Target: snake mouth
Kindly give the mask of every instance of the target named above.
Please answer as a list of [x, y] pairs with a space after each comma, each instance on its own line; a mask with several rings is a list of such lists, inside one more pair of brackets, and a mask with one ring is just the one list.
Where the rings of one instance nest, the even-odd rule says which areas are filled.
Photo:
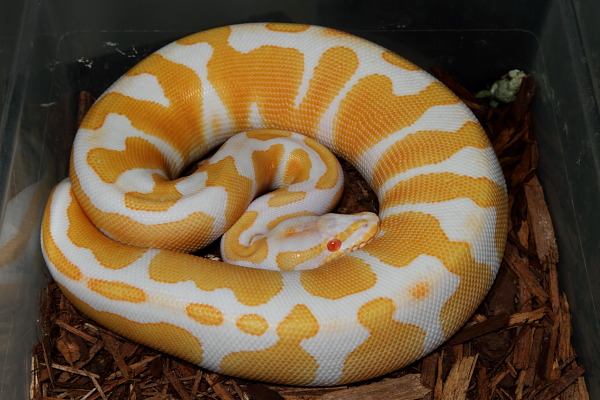
[[348, 253], [361, 249], [370, 243], [374, 238], [374, 236], [369, 239], [351, 247], [347, 249], [346, 253]]
[[356, 214], [362, 216], [363, 218], [358, 225], [358, 229], [361, 233], [360, 238], [355, 244], [347, 248], [345, 252], [346, 253], [361, 249], [370, 243], [376, 236], [379, 231], [379, 218], [376, 214], [369, 212], [365, 212]]

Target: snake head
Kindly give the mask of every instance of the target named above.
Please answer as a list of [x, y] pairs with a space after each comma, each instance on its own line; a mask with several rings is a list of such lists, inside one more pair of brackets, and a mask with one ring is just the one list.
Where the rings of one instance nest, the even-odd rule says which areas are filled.
[[379, 219], [376, 214], [368, 212], [352, 214], [296, 215], [283, 220], [265, 232], [253, 235], [247, 243], [237, 242], [240, 237], [233, 235], [228, 237], [229, 231], [224, 235], [221, 242], [221, 253], [224, 261], [242, 266], [281, 271], [305, 270], [317, 268], [349, 252], [359, 249], [368, 243], [378, 231]]
[[275, 251], [282, 256], [277, 257], [277, 270], [301, 270], [314, 269], [347, 253], [363, 247], [374, 237], [378, 230], [380, 220], [376, 214], [369, 212], [363, 212], [354, 214], [337, 214], [331, 213], [318, 216], [302, 216], [294, 217], [284, 221], [268, 233], [268, 239], [269, 251]]
[[[376, 214], [369, 212], [362, 212], [354, 214], [326, 214], [320, 217], [318, 222], [320, 230], [323, 234], [326, 249], [328, 253], [325, 258], [326, 263], [344, 254], [361, 248], [371, 241], [378, 231], [379, 223], [379, 219]], [[329, 236], [330, 240], [326, 240]]]

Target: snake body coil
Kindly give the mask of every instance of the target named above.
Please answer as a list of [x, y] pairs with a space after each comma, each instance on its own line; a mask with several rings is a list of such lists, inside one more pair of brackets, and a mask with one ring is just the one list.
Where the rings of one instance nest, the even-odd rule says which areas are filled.
[[[359, 381], [391, 372], [431, 352], [466, 322], [490, 288], [503, 255], [507, 226], [507, 201], [503, 176], [488, 139], [472, 114], [448, 89], [410, 62], [370, 42], [332, 29], [292, 24], [245, 24], [214, 29], [186, 37], [161, 49], [130, 70], [102, 95], [83, 121], [74, 144], [69, 178], [56, 187], [48, 202], [42, 225], [42, 246], [49, 269], [67, 297], [85, 314], [126, 337], [222, 373], [253, 379], [297, 385], [332, 385]], [[264, 216], [285, 206], [300, 205], [296, 216], [315, 214], [304, 208], [305, 191], [296, 185], [314, 178], [314, 190], [333, 191], [329, 203], [340, 197], [335, 169], [319, 169], [318, 165], [329, 163], [327, 154], [309, 143], [315, 150], [286, 151], [264, 138], [250, 153], [251, 163], [242, 165], [233, 153], [204, 163], [192, 176], [177, 178], [186, 166], [237, 133], [256, 129], [274, 129], [299, 133], [315, 140], [354, 165], [370, 184], [380, 201], [379, 230], [369, 243], [309, 270], [295, 269], [315, 246], [270, 255], [273, 260], [284, 260], [290, 271], [266, 270], [213, 261], [185, 253], [208, 244], [237, 221], [244, 221], [235, 238], [244, 238], [244, 230], [264, 217], [264, 226], [275, 226], [288, 217]], [[277, 180], [279, 188], [259, 208], [242, 217], [252, 192], [257, 194]], [[268, 244], [250, 255], [253, 261], [268, 258], [275, 246]], [[277, 178], [265, 178], [261, 172], [281, 163]], [[245, 244], [236, 244], [244, 253], [259, 236], [249, 234]], [[285, 227], [282, 237], [295, 233], [293, 227]], [[317, 172], [302, 172], [309, 163]]]

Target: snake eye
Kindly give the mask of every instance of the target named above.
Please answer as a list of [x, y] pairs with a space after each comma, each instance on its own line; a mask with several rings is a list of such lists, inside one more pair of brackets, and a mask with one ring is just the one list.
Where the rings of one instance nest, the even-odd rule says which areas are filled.
[[331, 239], [327, 244], [327, 249], [332, 252], [338, 251], [341, 248], [342, 244], [341, 240], [337, 239]]

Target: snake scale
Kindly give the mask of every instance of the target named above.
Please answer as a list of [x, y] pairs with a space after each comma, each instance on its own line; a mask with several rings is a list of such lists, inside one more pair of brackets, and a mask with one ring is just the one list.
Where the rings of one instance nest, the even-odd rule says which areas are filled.
[[[74, 141], [69, 178], [58, 184], [49, 199], [42, 223], [42, 247], [49, 270], [69, 300], [83, 313], [121, 335], [221, 373], [245, 378], [295, 385], [335, 385], [363, 380], [389, 373], [427, 354], [449, 338], [473, 313], [493, 283], [504, 249], [508, 222], [506, 190], [503, 175], [487, 137], [469, 109], [443, 85], [409, 61], [369, 41], [335, 30], [307, 25], [270, 23], [233, 25], [204, 31], [178, 40], [153, 53], [120, 78], [97, 100], [83, 121]], [[351, 163], [372, 187], [379, 201], [379, 223], [369, 215], [343, 224], [335, 237], [317, 238], [311, 246], [303, 243], [317, 222], [300, 233], [287, 218], [312, 218], [329, 210], [340, 196], [339, 169], [326, 149]], [[226, 229], [234, 231], [228, 247], [240, 250], [226, 259], [239, 260], [240, 266], [188, 254], [216, 239]], [[182, 169], [229, 139], [241, 136], [250, 141], [235, 146], [227, 144], [189, 176], [180, 177]], [[277, 249], [255, 225], [280, 228], [279, 238], [293, 238]], [[364, 234], [370, 232], [336, 257], [328, 257], [355, 233]], [[246, 149], [246, 161], [224, 150], [227, 146]], [[303, 201], [318, 191], [313, 209]], [[322, 265], [303, 264], [308, 259], [321, 257]], [[269, 270], [253, 264], [270, 258]], [[290, 137], [302, 147], [286, 147]]]

